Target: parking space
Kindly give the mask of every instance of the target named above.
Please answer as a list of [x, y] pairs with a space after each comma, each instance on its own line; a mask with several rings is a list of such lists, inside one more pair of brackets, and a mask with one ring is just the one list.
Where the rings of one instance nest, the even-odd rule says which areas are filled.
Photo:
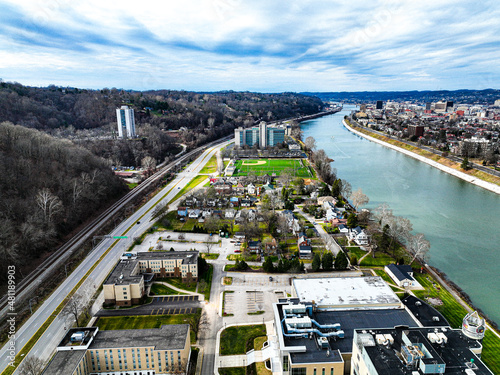
[[150, 313], [150, 315], [161, 315], [182, 314], [191, 314], [196, 312], [197, 308], [159, 308], [157, 309], [153, 308]]
[[153, 302], [156, 303], [175, 302], [179, 302], [198, 301], [198, 296], [194, 295], [190, 295], [188, 296], [174, 296], [158, 297], [154, 297]]
[[263, 311], [264, 307], [264, 294], [262, 291], [258, 291], [254, 290], [256, 291], [247, 291], [247, 301], [248, 313], [255, 313], [259, 311]]
[[280, 287], [280, 288], [289, 286], [291, 277], [287, 275], [270, 276], [262, 275], [257, 275], [234, 273], [230, 273], [233, 278], [232, 286], [246, 286], [247, 288], [258, 287], [266, 287], [270, 289]]

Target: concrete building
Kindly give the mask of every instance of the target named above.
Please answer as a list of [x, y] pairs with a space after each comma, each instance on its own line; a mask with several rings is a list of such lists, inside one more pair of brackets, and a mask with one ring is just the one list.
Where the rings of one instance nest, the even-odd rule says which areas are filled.
[[[356, 330], [371, 332], [376, 329], [393, 329], [400, 326], [412, 329], [427, 327], [428, 331], [438, 329], [451, 330], [447, 321], [438, 311], [423, 301], [413, 296], [409, 296], [401, 300], [380, 277], [334, 277], [330, 278], [298, 279], [293, 280], [292, 298], [285, 298], [273, 305], [275, 329], [279, 347], [272, 361], [273, 373], [288, 375], [328, 375], [351, 374], [364, 375], [368, 372], [354, 372], [351, 365], [359, 360], [354, 348]], [[479, 342], [468, 341], [473, 348], [481, 348]], [[379, 374], [393, 374], [390, 370]]]
[[129, 306], [139, 303], [141, 299], [146, 293], [146, 284], [152, 280], [155, 276], [160, 277], [180, 277], [186, 282], [196, 282], [198, 278], [198, 251], [183, 251], [181, 252], [170, 251], [166, 252], [153, 252], [125, 253], [121, 260], [113, 270], [103, 285], [105, 304], [115, 304], [121, 306]]
[[285, 135], [288, 129], [284, 126], [276, 125], [268, 125], [264, 122], [261, 122], [258, 126], [245, 129], [241, 128], [235, 129], [235, 146], [240, 147], [247, 146], [252, 147], [255, 145], [262, 149], [268, 147], [273, 147], [285, 141]]
[[121, 106], [121, 108], [116, 109], [117, 118], [118, 130], [119, 137], [124, 138], [132, 138], [136, 137], [135, 127], [134, 110], [126, 106]]
[[493, 374], [480, 359], [482, 348], [481, 342], [462, 335], [460, 330], [452, 329], [445, 327], [438, 328], [428, 327], [411, 328], [405, 327], [397, 327], [393, 328], [363, 330], [359, 329], [354, 330], [352, 353], [351, 375], [383, 375], [387, 374], [396, 375], [446, 374], [465, 374], [488, 375]]
[[42, 374], [47, 375], [62, 375], [127, 374], [141, 375], [180, 374], [187, 373], [187, 366], [190, 354], [190, 328], [188, 324], [179, 325], [164, 325], [160, 328], [144, 329], [100, 331], [97, 327], [77, 328], [70, 329], [57, 348], [56, 354], [52, 359]]

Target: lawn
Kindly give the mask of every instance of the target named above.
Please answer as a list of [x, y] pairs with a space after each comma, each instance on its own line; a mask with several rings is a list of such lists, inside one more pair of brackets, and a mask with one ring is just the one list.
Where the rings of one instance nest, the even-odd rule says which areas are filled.
[[197, 291], [196, 290], [196, 283], [188, 284], [183, 282], [181, 278], [160, 278], [156, 280], [163, 281], [164, 281], [172, 285], [177, 288], [193, 292]]
[[262, 350], [263, 346], [263, 345], [267, 340], [267, 336], [259, 336], [254, 339], [254, 350]]
[[213, 155], [212, 157], [207, 163], [201, 170], [199, 173], [202, 174], [206, 174], [215, 173], [217, 170], [217, 159], [216, 155]]
[[271, 175], [275, 172], [277, 176], [285, 169], [289, 168], [296, 177], [309, 178], [314, 178], [307, 166], [308, 162], [301, 159], [246, 159], [244, 160], [237, 160], [235, 163], [235, 171], [234, 176], [246, 176], [250, 170], [257, 175], [262, 175], [267, 174]]
[[499, 357], [500, 349], [500, 338], [493, 333], [488, 329], [482, 342], [483, 348], [481, 358], [485, 364], [489, 367], [492, 372], [496, 374], [500, 374], [500, 355]]
[[[201, 308], [199, 308], [195, 314], [164, 315], [144, 316], [105, 317], [100, 317], [96, 323], [97, 327], [101, 330], [113, 330], [138, 329], [159, 328], [163, 325], [172, 324], [189, 324], [190, 319], [197, 315], [201, 315]], [[193, 331], [191, 329], [191, 342], [192, 344], [196, 342]]]
[[213, 266], [212, 264], [208, 264], [208, 270], [204, 272], [202, 276], [198, 285], [198, 292], [204, 295], [205, 301], [209, 301], [211, 289], [213, 272]]
[[261, 324], [259, 325], [237, 326], [227, 328], [221, 333], [220, 340], [220, 355], [231, 355], [244, 354], [248, 351], [254, 348], [254, 338], [261, 336], [266, 335], [265, 325]]
[[444, 304], [440, 306], [436, 306], [436, 309], [443, 314], [453, 328], [460, 328], [464, 317], [467, 313], [466, 309], [445, 289], [433, 279], [430, 275], [426, 274], [414, 273], [414, 276], [419, 283], [426, 289], [422, 291], [414, 291], [414, 294], [419, 298], [423, 300], [427, 297], [432, 297], [439, 298]]
[[218, 258], [220, 254], [214, 253], [209, 254], [205, 253], [203, 253], [201, 254], [202, 258], [207, 259], [213, 260], [218, 259]]
[[[373, 258], [372, 254], [371, 254], [364, 258], [362, 262], [359, 264], [362, 266], [384, 266], [395, 262], [395, 261], [392, 257], [385, 253], [381, 252], [375, 252], [375, 258]], [[360, 259], [359, 257], [358, 260]]]
[[[389, 284], [395, 285], [393, 284], [395, 284], [393, 280], [389, 277], [385, 271], [381, 269], [376, 269], [375, 271], [377, 275], [382, 277], [383, 280]], [[397, 289], [397, 291], [400, 291], [400, 289]]]
[[151, 287], [151, 293], [155, 294], [156, 295], [184, 295], [187, 293], [183, 293], [170, 288], [167, 286], [162, 284], [156, 283], [154, 283]]
[[246, 375], [246, 368], [244, 367], [228, 367], [226, 368], [218, 368], [218, 371], [220, 375]]

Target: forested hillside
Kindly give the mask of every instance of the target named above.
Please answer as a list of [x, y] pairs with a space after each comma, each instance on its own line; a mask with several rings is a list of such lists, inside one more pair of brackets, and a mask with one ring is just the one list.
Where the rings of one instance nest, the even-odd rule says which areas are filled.
[[[26, 127], [40, 129], [58, 137], [72, 139], [95, 153], [111, 160], [112, 164], [139, 165], [144, 156], [151, 156], [160, 162], [179, 149], [172, 147], [174, 143], [181, 142], [193, 147], [232, 133], [236, 127], [250, 125], [260, 120], [271, 121], [317, 113], [322, 107], [322, 102], [318, 98], [293, 93], [267, 94], [244, 92], [231, 92], [202, 93], [164, 90], [140, 92], [114, 89], [88, 90], [50, 86], [46, 88], [34, 88], [15, 83], [0, 82], [0, 121], [9, 121]], [[137, 132], [141, 139], [140, 142], [125, 142], [116, 139], [116, 108], [125, 104], [134, 108]], [[175, 140], [171, 139], [165, 130], [180, 130]]]
[[4, 122], [0, 124], [0, 169], [3, 173], [0, 182], [0, 283], [5, 282], [7, 265], [12, 264], [22, 267], [54, 246], [61, 237], [68, 233], [91, 216], [99, 209], [124, 193], [126, 189], [120, 179], [114, 176], [105, 160], [97, 157], [87, 150], [66, 140], [56, 139], [40, 131]]

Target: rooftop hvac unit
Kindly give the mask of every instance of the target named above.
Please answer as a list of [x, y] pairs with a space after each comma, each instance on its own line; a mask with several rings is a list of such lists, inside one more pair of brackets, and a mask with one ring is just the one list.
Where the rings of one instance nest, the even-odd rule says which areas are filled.
[[442, 332], [439, 332], [435, 335], [439, 336], [437, 337], [443, 341], [441, 342], [447, 343], [448, 339], [446, 335]]
[[384, 335], [386, 340], [388, 340], [391, 345], [394, 344], [394, 339], [392, 335], [390, 334], [386, 334]]
[[329, 345], [328, 343], [328, 339], [325, 337], [319, 337], [318, 339], [318, 343], [321, 348], [324, 349], [328, 349]]
[[386, 339], [384, 335], [382, 334], [376, 334], [376, 336], [375, 336], [377, 344], [382, 345], [386, 342]]
[[78, 342], [83, 341], [83, 340], [85, 336], [85, 332], [81, 331], [79, 331], [72, 334], [70, 340], [72, 342]]
[[427, 334], [427, 336], [428, 340], [432, 343], [436, 343], [438, 341], [438, 337], [436, 333], [431, 333], [433, 332]]

